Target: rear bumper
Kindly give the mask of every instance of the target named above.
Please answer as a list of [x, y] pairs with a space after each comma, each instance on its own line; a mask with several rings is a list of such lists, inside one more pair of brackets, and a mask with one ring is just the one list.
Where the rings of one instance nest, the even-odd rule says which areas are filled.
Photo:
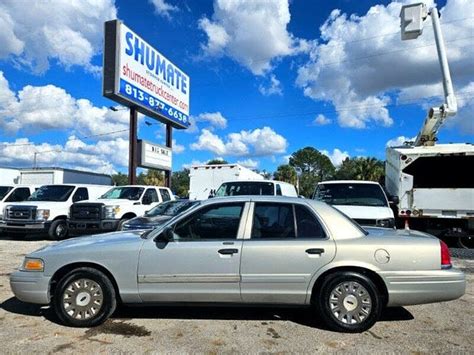
[[47, 222], [20, 222], [14, 221], [16, 222], [6, 221], [4, 220], [0, 222], [0, 230], [2, 231], [16, 233], [47, 233], [51, 225], [51, 221]]
[[387, 306], [401, 306], [421, 304], [446, 301], [457, 299], [464, 295], [466, 287], [465, 275], [462, 271], [455, 269], [450, 269], [446, 270], [421, 271], [403, 272], [381, 272], [380, 274], [384, 280], [387, 287], [389, 297]]
[[120, 220], [116, 219], [109, 219], [105, 220], [68, 220], [68, 230], [71, 235], [79, 235], [94, 234], [108, 232], [117, 230]]
[[39, 304], [50, 304], [50, 295], [49, 293], [50, 277], [45, 277], [42, 272], [34, 272], [16, 271], [10, 275], [10, 285], [15, 297], [24, 302]]

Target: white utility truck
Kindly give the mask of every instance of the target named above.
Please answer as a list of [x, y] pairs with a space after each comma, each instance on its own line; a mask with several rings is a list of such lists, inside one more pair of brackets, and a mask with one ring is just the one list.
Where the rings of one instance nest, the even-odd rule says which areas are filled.
[[3, 220], [3, 215], [4, 209], [6, 205], [27, 200], [34, 191], [40, 187], [37, 185], [18, 185], [13, 184], [9, 185], [0, 185], [0, 220]]
[[457, 113], [457, 102], [455, 97], [439, 21], [439, 14], [435, 7], [428, 11], [425, 4], [418, 4], [402, 6], [401, 16], [402, 40], [417, 38], [422, 32], [423, 22], [429, 15], [432, 21], [437, 49], [442, 75], [445, 102], [439, 107], [431, 107], [414, 142], [406, 142], [403, 146], [387, 148], [385, 185], [387, 192], [398, 200], [396, 212], [401, 221], [411, 228], [428, 232], [448, 241], [455, 240], [460, 247], [472, 248], [474, 239], [474, 179], [471, 174], [474, 166], [474, 146], [470, 144], [436, 144], [438, 131], [447, 118]]
[[66, 237], [68, 232], [67, 227], [67, 217], [70, 206], [75, 202], [90, 199], [94, 199], [98, 197], [108, 190], [111, 186], [97, 185], [69, 184], [57, 184], [55, 185], [44, 185], [37, 189], [26, 201], [10, 203], [5, 205], [3, 219], [0, 223], [0, 230], [7, 233], [32, 234], [48, 234], [51, 239], [62, 239]]
[[263, 176], [253, 171], [238, 164], [217, 164], [213, 165], [195, 165], [190, 168], [190, 181], [189, 200], [204, 200], [214, 195], [216, 190], [226, 181], [233, 181], [264, 180]]
[[175, 200], [174, 196], [170, 189], [166, 187], [162, 187], [141, 185], [127, 185], [113, 187], [98, 198], [75, 203], [71, 206], [69, 215], [68, 224], [69, 231], [71, 235], [76, 235], [93, 234], [121, 230], [124, 223], [130, 219], [141, 216], [159, 204], [166, 201]]

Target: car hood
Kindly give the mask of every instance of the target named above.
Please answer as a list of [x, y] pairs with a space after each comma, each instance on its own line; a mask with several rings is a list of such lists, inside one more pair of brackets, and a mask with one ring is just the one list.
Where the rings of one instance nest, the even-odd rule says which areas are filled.
[[52, 244], [42, 248], [30, 254], [32, 256], [40, 254], [52, 252], [56, 253], [62, 250], [69, 250], [79, 248], [82, 250], [91, 248], [95, 250], [100, 249], [105, 249], [109, 246], [112, 247], [118, 244], [123, 245], [133, 243], [141, 244], [144, 240], [140, 238], [144, 231], [121, 231], [119, 232], [115, 232], [92, 235], [69, 239]]
[[394, 217], [392, 211], [389, 207], [385, 206], [378, 207], [376, 206], [363, 206], [341, 205], [331, 205], [353, 219], [385, 219]]
[[20, 201], [22, 202], [17, 202], [5, 203], [5, 207], [6, 205], [19, 206], [28, 206], [37, 207], [43, 209], [52, 209], [56, 208], [61, 204], [67, 203], [67, 201], [56, 202], [52, 201]]
[[150, 217], [144, 216], [140, 217], [136, 217], [126, 222], [126, 224], [131, 225], [160, 225], [169, 220], [173, 217], [171, 216], [167, 216], [161, 215], [159, 216]]

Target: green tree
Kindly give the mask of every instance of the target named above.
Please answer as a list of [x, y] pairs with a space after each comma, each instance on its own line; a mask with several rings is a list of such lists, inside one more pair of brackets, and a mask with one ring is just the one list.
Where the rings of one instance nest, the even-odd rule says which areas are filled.
[[278, 166], [278, 167], [274, 174], [274, 179], [277, 180], [287, 182], [291, 184], [296, 185], [297, 183], [297, 175], [295, 169], [291, 166], [287, 164], [286, 165], [282, 165]]
[[358, 157], [354, 158], [346, 158], [336, 172], [335, 177], [336, 179], [347, 180], [358, 180], [381, 181], [384, 175], [384, 162], [375, 158], [371, 157]]
[[330, 179], [335, 175], [335, 168], [328, 157], [312, 147], [305, 147], [293, 153], [288, 161], [290, 166], [301, 169], [300, 184], [300, 194], [306, 197], [311, 197], [318, 182]]
[[173, 192], [178, 196], [184, 198], [189, 196], [189, 188], [190, 182], [189, 173], [190, 173], [189, 169], [184, 169], [181, 171], [173, 172], [171, 180], [172, 182], [171, 184]]
[[164, 176], [164, 172], [152, 169], [149, 169], [146, 174], [143, 178], [143, 184], [146, 185], [160, 186], [164, 186], [165, 180]]
[[228, 164], [228, 162], [226, 160], [222, 159], [212, 159], [207, 162], [207, 165], [215, 165], [224, 164]]
[[112, 179], [114, 185], [118, 186], [127, 185], [128, 183], [128, 175], [126, 175], [122, 173], [119, 172], [119, 173], [111, 175]]

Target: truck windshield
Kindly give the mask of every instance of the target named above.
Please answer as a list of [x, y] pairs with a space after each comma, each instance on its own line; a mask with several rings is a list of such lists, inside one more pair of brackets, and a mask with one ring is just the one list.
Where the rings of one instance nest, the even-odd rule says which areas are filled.
[[122, 199], [135, 200], [139, 200], [142, 194], [143, 194], [144, 188], [142, 187], [114, 187], [101, 196], [100, 195], [100, 199]]
[[75, 186], [61, 185], [46, 185], [41, 187], [32, 194], [27, 200], [30, 201], [45, 201], [62, 202], [67, 201], [69, 197], [75, 189]]
[[152, 209], [145, 214], [148, 217], [153, 217], [161, 215], [170, 216], [174, 216], [198, 204], [198, 201], [170, 201], [161, 204]]
[[9, 186], [0, 186], [0, 201], [3, 200], [4, 197], [11, 191], [13, 187]]
[[370, 206], [384, 207], [388, 205], [387, 200], [383, 191], [379, 185], [375, 184], [340, 183], [332, 183], [330, 184], [319, 184], [315, 194], [314, 199], [323, 201], [329, 204], [334, 205]]
[[227, 196], [250, 195], [274, 195], [274, 184], [271, 182], [247, 182], [243, 181], [241, 182], [235, 182], [223, 183], [216, 192], [216, 196]]

